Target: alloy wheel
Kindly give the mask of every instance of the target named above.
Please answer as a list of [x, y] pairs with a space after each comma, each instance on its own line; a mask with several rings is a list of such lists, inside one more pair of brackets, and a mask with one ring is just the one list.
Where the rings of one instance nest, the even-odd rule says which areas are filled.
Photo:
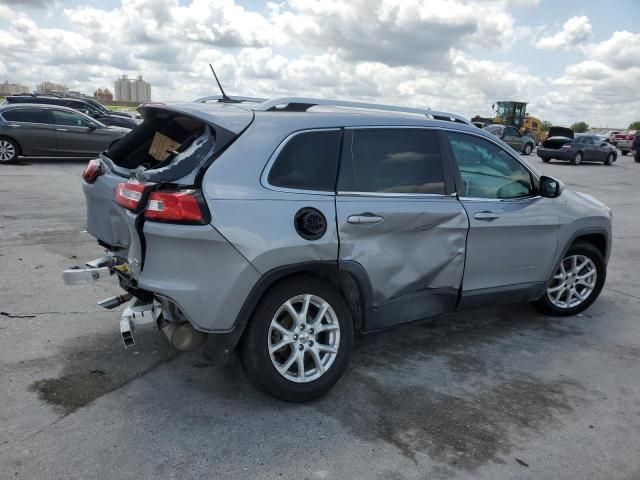
[[311, 382], [319, 378], [328, 371], [336, 359], [340, 343], [340, 324], [337, 316], [327, 301], [316, 295], [306, 294], [296, 296], [286, 301], [276, 312], [271, 321], [268, 333], [268, 350], [272, 363], [281, 376], [292, 382], [301, 383]]
[[595, 288], [597, 280], [597, 272], [595, 264], [591, 259], [583, 255], [570, 255], [562, 261], [547, 290], [546, 294], [550, 302], [555, 306], [562, 309], [567, 309], [577, 307], [588, 299], [593, 292]]
[[16, 151], [14, 145], [9, 142], [5, 140], [0, 140], [0, 162], [6, 162], [14, 159], [16, 155]]

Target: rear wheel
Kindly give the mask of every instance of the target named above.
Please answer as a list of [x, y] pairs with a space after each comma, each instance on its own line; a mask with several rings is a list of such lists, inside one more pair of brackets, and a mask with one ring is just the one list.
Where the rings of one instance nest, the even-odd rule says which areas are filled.
[[615, 159], [615, 157], [614, 153], [609, 153], [607, 157], [604, 162], [605, 165], [611, 165]]
[[640, 163], [640, 155], [635, 155], [634, 158], [635, 162], [636, 162]]
[[621, 150], [621, 154], [624, 156], [625, 156], [630, 152], [627, 150]]
[[543, 157], [541, 157], [543, 162], [548, 163], [552, 160], [551, 158]]
[[19, 148], [16, 142], [10, 139], [6, 138], [0, 138], [0, 163], [10, 163], [18, 159]]
[[531, 143], [527, 143], [524, 148], [523, 150], [523, 154], [525, 155], [529, 155], [532, 151], [533, 150], [533, 146]]
[[544, 295], [534, 304], [545, 314], [556, 316], [570, 316], [581, 312], [590, 306], [596, 299], [602, 290], [606, 276], [606, 267], [602, 255], [598, 249], [589, 243], [578, 242], [570, 247], [551, 280]]
[[250, 380], [259, 388], [282, 400], [296, 402], [306, 401], [319, 397], [328, 391], [342, 375], [348, 362], [353, 345], [353, 323], [350, 312], [339, 292], [328, 283], [312, 277], [300, 276], [283, 281], [268, 291], [260, 302], [247, 328], [241, 348], [241, 356], [245, 370]]
[[578, 165], [582, 162], [583, 156], [582, 152], [577, 152], [571, 162], [573, 165]]

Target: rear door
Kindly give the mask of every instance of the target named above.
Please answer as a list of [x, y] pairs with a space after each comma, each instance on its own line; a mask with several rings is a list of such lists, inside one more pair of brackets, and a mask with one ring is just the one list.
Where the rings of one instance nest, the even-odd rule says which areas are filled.
[[463, 132], [448, 132], [450, 151], [458, 168], [460, 186], [459, 193], [460, 199], [468, 215], [470, 226], [467, 242], [466, 258], [461, 305], [466, 306], [503, 301], [526, 299], [537, 293], [546, 280], [551, 270], [556, 251], [559, 219], [554, 199], [544, 198], [538, 195], [536, 185], [537, 180], [526, 166], [501, 146], [483, 137]]
[[453, 193], [452, 179], [441, 156], [441, 139], [437, 130], [418, 128], [354, 128], [345, 130], [336, 202], [337, 221], [339, 237], [339, 262], [342, 268], [363, 268], [372, 286], [373, 311], [369, 312], [366, 330], [372, 330], [452, 311], [455, 307], [462, 279], [468, 223], [464, 209]]
[[53, 156], [57, 155], [55, 126], [52, 124], [48, 110], [36, 106], [24, 108], [18, 107], [2, 112], [2, 116], [7, 122], [9, 133], [19, 144], [23, 155], [28, 156]]
[[50, 111], [56, 128], [57, 147], [60, 155], [84, 157], [94, 156], [108, 147], [112, 140], [110, 135], [101, 134], [100, 129], [91, 127], [92, 123], [85, 117], [76, 113], [65, 110], [58, 110], [54, 109]]

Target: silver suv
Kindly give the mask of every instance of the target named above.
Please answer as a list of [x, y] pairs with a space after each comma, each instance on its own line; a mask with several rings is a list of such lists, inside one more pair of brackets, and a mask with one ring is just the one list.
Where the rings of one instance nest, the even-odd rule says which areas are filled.
[[141, 107], [144, 122], [89, 165], [83, 174], [87, 208], [87, 229], [107, 251], [104, 257], [64, 272], [65, 282], [75, 284], [117, 276], [124, 293], [98, 303], [110, 309], [129, 301], [119, 323], [125, 346], [134, 345], [134, 327], [148, 322], [163, 331], [178, 350], [191, 350], [203, 344], [209, 358], [238, 348], [247, 374], [255, 385], [284, 400], [303, 401], [320, 396], [333, 386], [346, 369], [356, 333], [363, 334], [465, 308], [510, 301], [532, 301], [548, 315], [573, 315], [587, 308], [598, 296], [604, 284], [612, 237], [610, 208], [589, 195], [564, 189], [561, 181], [538, 174], [510, 146], [455, 114], [408, 108], [303, 98], [231, 102], [227, 100], [174, 105], [150, 104]]

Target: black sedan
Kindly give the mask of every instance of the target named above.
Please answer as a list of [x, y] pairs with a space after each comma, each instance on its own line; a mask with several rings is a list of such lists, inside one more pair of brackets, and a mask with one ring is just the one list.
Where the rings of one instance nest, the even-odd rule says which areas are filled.
[[47, 105], [19, 104], [7, 104], [0, 106], [0, 163], [8, 163], [16, 160], [18, 156], [37, 157], [93, 158], [131, 130], [126, 128], [105, 125], [88, 116], [69, 108]]
[[537, 150], [537, 154], [544, 162], [548, 162], [553, 159], [564, 160], [576, 165], [586, 161], [602, 162], [606, 165], [611, 165], [617, 158], [617, 153], [615, 147], [603, 141], [595, 135], [587, 134], [574, 134], [572, 129], [561, 127], [551, 127], [548, 137]]

